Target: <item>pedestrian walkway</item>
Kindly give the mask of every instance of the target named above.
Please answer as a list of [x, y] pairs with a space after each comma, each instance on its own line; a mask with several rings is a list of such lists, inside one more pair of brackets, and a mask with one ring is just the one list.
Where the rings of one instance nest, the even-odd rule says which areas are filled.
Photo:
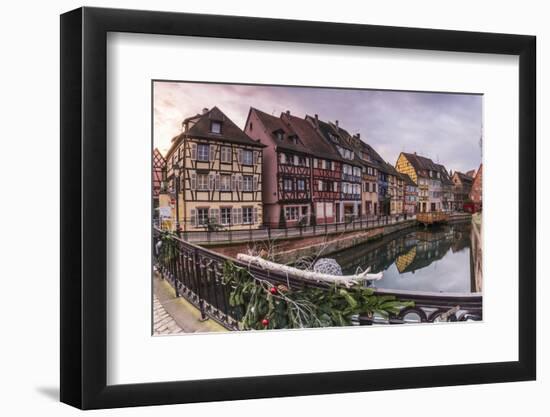
[[160, 278], [159, 274], [155, 272], [153, 280], [154, 297], [153, 316], [153, 331], [154, 335], [166, 335], [188, 333], [215, 332], [223, 332], [227, 331], [224, 327], [212, 320], [202, 320], [199, 310], [182, 297], [175, 297], [175, 292], [171, 285], [165, 280]]
[[153, 335], [162, 335], [177, 334], [184, 333], [184, 331], [168, 313], [164, 308], [158, 299], [156, 295], [154, 295], [153, 308]]

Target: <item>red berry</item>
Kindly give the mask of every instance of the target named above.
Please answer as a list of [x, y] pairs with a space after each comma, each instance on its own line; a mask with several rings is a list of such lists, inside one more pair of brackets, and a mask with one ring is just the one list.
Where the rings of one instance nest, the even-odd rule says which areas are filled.
[[271, 287], [270, 289], [270, 293], [274, 295], [277, 294], [277, 288], [275, 287]]
[[267, 327], [269, 324], [269, 320], [266, 318], [265, 317], [262, 321], [262, 325], [265, 327]]

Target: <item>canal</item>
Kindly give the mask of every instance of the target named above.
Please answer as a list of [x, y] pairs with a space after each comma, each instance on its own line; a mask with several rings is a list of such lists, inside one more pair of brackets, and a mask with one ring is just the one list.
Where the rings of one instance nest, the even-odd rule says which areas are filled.
[[481, 279], [474, 274], [475, 261], [472, 257], [472, 239], [476, 239], [471, 224], [467, 222], [453, 225], [445, 225], [426, 228], [419, 226], [389, 235], [375, 241], [362, 244], [331, 255], [342, 267], [344, 274], [353, 274], [371, 265], [372, 272], [383, 272], [383, 279], [374, 282], [374, 287], [392, 290], [421, 291], [443, 293], [474, 293], [481, 292]]

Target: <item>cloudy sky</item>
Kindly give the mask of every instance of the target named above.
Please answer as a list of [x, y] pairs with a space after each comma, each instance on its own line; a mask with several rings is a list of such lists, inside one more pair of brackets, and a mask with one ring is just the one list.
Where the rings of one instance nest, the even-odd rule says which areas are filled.
[[373, 90], [352, 90], [320, 88], [256, 86], [221, 84], [154, 82], [154, 144], [163, 154], [169, 149], [171, 138], [180, 132], [182, 119], [201, 112], [202, 109], [217, 106], [240, 127], [244, 127], [250, 106], [277, 116], [287, 110], [299, 117], [317, 114], [324, 121], [338, 120], [340, 125], [352, 134], [360, 133], [362, 139], [375, 148], [387, 162], [393, 165], [401, 151], [418, 153], [445, 165], [448, 170], [466, 171], [477, 168], [481, 160], [480, 138], [482, 127], [482, 95], [407, 92]]

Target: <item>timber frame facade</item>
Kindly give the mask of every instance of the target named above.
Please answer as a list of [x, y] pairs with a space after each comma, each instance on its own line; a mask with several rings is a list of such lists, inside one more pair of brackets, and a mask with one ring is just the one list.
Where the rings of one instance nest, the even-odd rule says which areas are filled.
[[311, 125], [329, 148], [326, 152], [330, 152], [336, 158], [341, 159], [341, 171], [339, 200], [335, 202], [336, 210], [336, 221], [339, 222], [347, 221], [362, 215], [363, 165], [352, 144], [354, 138], [344, 129], [340, 127], [337, 119], [334, 123], [321, 121], [316, 113], [314, 116], [306, 116], [305, 120]]
[[[153, 199], [153, 209], [156, 211], [159, 207], [159, 197], [162, 190], [165, 179], [166, 173], [166, 161], [165, 159], [156, 147], [153, 152], [152, 177]], [[158, 213], [154, 212], [154, 217], [158, 217]]]
[[453, 183], [454, 201], [455, 210], [462, 211], [464, 210], [464, 203], [468, 201], [474, 178], [469, 175], [463, 173], [456, 170], [452, 175], [451, 179]]
[[[204, 108], [202, 113], [183, 120], [181, 134], [173, 138], [171, 147], [167, 154], [167, 175], [172, 195], [179, 200], [179, 213], [176, 214], [183, 231], [224, 229], [231, 230], [258, 228], [262, 225], [262, 179], [263, 145], [252, 140], [219, 109], [215, 107], [210, 110]], [[179, 191], [176, 174], [179, 170]]]
[[264, 146], [263, 182], [262, 191], [264, 218], [264, 224], [270, 227], [287, 227], [310, 223], [313, 209], [312, 190], [312, 158], [302, 140], [292, 128], [279, 117], [273, 116], [254, 108], [250, 108], [244, 131], [250, 137], [255, 139]]
[[442, 200], [443, 195], [441, 165], [434, 163], [431, 159], [415, 154], [401, 152], [396, 163], [396, 168], [398, 172], [406, 174], [417, 184], [418, 190], [418, 212], [429, 212], [440, 211], [443, 209]]

